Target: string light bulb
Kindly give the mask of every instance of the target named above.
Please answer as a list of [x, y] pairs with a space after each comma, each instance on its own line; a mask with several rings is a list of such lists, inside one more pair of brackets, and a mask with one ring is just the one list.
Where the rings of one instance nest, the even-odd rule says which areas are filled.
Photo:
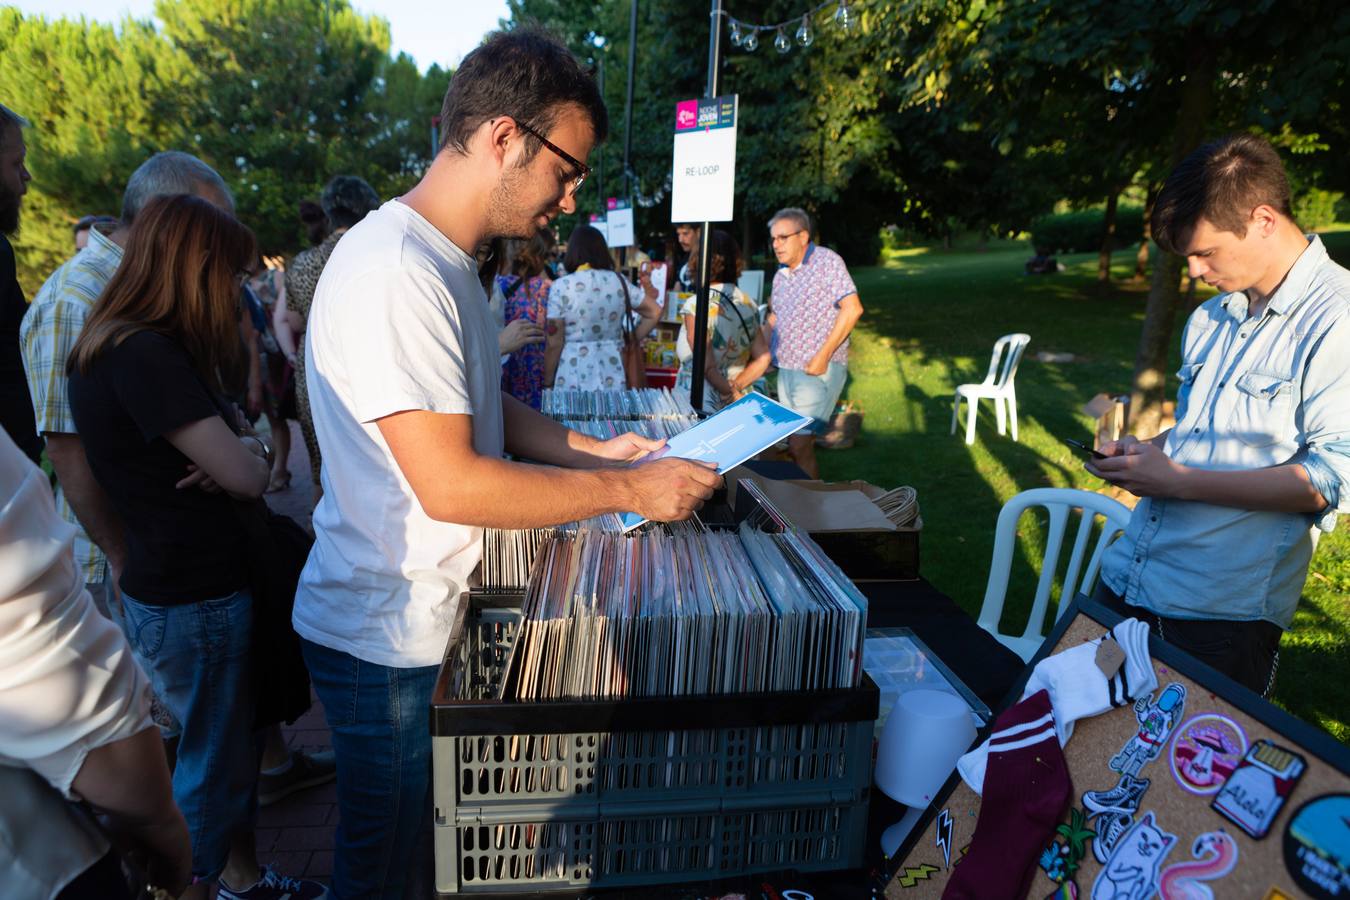
[[740, 28], [739, 22], [732, 20], [730, 24], [730, 31], [729, 40], [732, 45], [736, 47], [740, 47], [743, 41], [743, 37]]
[[802, 18], [800, 27], [796, 31], [795, 36], [796, 42], [803, 48], [810, 47], [814, 39], [814, 34], [810, 24], [810, 14], [805, 14]]
[[792, 44], [781, 26], [777, 30], [776, 36], [774, 40], [774, 48], [781, 54], [786, 54], [791, 50]]
[[753, 52], [757, 49], [759, 41], [758, 42], [757, 28], [751, 27], [746, 35], [742, 38], [742, 49], [748, 52]]
[[839, 4], [834, 16], [835, 23], [847, 34], [851, 34], [856, 24], [856, 16], [849, 7], [848, 0], [839, 0]]

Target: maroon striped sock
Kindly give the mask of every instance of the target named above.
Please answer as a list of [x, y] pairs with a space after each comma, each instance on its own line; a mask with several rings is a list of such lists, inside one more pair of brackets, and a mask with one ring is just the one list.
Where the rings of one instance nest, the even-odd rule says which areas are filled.
[[976, 827], [968, 850], [955, 869], [943, 894], [944, 900], [1011, 900], [1025, 897], [1040, 854], [1050, 840], [1069, 801], [1072, 788], [1064, 756], [1056, 735], [1054, 718], [1048, 693], [1042, 690], [1027, 697], [998, 717], [990, 742], [982, 802]]

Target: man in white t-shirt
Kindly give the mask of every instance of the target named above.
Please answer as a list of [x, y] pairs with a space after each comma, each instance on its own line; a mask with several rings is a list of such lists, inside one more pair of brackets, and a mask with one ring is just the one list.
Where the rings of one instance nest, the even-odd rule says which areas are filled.
[[[527, 238], [561, 213], [575, 211], [574, 194], [589, 171], [583, 161], [608, 129], [607, 113], [593, 81], [563, 46], [542, 32], [528, 28], [493, 35], [458, 67], [443, 104], [441, 148], [424, 178], [409, 193], [369, 215], [339, 241], [319, 281], [308, 323], [306, 361], [311, 408], [324, 459], [321, 500], [314, 514], [316, 541], [298, 586], [294, 619], [317, 692], [325, 707], [337, 756], [339, 817], [332, 887], [334, 897], [402, 897], [421, 829], [430, 818], [429, 698], [462, 591], [480, 558], [482, 527], [540, 527], [628, 509], [655, 520], [686, 519], [720, 482], [714, 470], [686, 460], [662, 459], [622, 468], [662, 445], [633, 434], [603, 442], [567, 430], [501, 391], [496, 332], [478, 276], [473, 251], [492, 237]], [[504, 450], [538, 465], [504, 461]]]

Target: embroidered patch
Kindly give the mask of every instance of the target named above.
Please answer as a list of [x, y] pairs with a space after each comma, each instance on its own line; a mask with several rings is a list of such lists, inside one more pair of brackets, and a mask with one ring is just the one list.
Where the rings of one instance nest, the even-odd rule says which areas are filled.
[[1124, 775], [1137, 777], [1144, 766], [1160, 755], [1172, 731], [1185, 711], [1186, 689], [1182, 684], [1173, 682], [1167, 685], [1154, 701], [1151, 694], [1136, 701], [1133, 712], [1140, 727], [1108, 764], [1111, 769]]
[[1134, 825], [1134, 816], [1138, 809], [1143, 796], [1150, 786], [1150, 780], [1137, 778], [1131, 775], [1122, 775], [1115, 786], [1109, 789], [1085, 792], [1081, 798], [1093, 830], [1092, 846], [1094, 858], [1103, 865], [1110, 857], [1118, 841]]
[[895, 876], [895, 881], [901, 888], [912, 888], [920, 882], [929, 880], [933, 874], [942, 871], [939, 867], [928, 864], [922, 864], [918, 866], [905, 867]]
[[1191, 852], [1194, 859], [1174, 863], [1163, 870], [1157, 887], [1162, 900], [1199, 900], [1206, 897], [1213, 898], [1214, 894], [1213, 888], [1204, 883], [1218, 880], [1229, 874], [1236, 865], [1239, 853], [1238, 846], [1231, 836], [1221, 831], [1200, 834], [1192, 844]]
[[1088, 825], [1088, 818], [1085, 812], [1076, 808], [1071, 808], [1068, 822], [1057, 825], [1056, 832], [1057, 838], [1050, 843], [1041, 854], [1039, 865], [1049, 878], [1057, 884], [1056, 890], [1047, 896], [1046, 900], [1078, 900], [1078, 891], [1075, 875], [1087, 851], [1087, 845], [1094, 837], [1093, 830]]
[[949, 809], [944, 809], [939, 815], [935, 824], [936, 835], [935, 840], [936, 846], [942, 851], [944, 860], [944, 867], [950, 870], [950, 859], [952, 843], [953, 822], [950, 815]]
[[1235, 824], [1252, 838], [1260, 839], [1265, 837], [1278, 814], [1307, 768], [1303, 757], [1266, 739], [1255, 741], [1242, 759], [1237, 769], [1220, 790], [1211, 805], [1214, 810]]
[[1230, 718], [1214, 713], [1204, 713], [1192, 717], [1179, 728], [1172, 744], [1170, 758], [1172, 773], [1182, 788], [1193, 794], [1205, 795], [1217, 793], [1235, 770], [1247, 749], [1248, 742], [1242, 728]]
[[1350, 794], [1332, 794], [1314, 798], [1298, 809], [1285, 827], [1283, 852], [1286, 867], [1296, 884], [1317, 899], [1350, 897]]
[[1177, 837], [1166, 832], [1156, 824], [1154, 811], [1148, 811], [1120, 839], [1094, 883], [1091, 896], [1092, 900], [1147, 900], [1156, 893], [1161, 865], [1175, 844]]

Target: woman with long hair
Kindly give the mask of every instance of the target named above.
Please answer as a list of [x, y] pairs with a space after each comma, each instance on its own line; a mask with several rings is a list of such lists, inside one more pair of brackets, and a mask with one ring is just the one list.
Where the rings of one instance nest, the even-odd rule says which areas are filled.
[[201, 198], [181, 195], [153, 199], [136, 217], [120, 265], [92, 312], [70, 356], [70, 401], [91, 469], [124, 525], [128, 554], [120, 580], [125, 628], [138, 661], [182, 727], [172, 787], [191, 834], [194, 883], [183, 897], [205, 898], [210, 882], [220, 879], [219, 898], [314, 898], [324, 894], [322, 885], [290, 879], [257, 865], [252, 836], [258, 766], [250, 656], [253, 609], [246, 574], [247, 535], [232, 499], [256, 499], [266, 490], [270, 472], [270, 448], [257, 436], [241, 433], [240, 415], [223, 396], [244, 363], [238, 328], [240, 286], [257, 257], [253, 234], [229, 214]]
[[[739, 246], [729, 233], [715, 229], [710, 236], [710, 278], [705, 379], [710, 390], [705, 393], [704, 410], [712, 411], [739, 398], [767, 371], [771, 358], [767, 336], [760, 326], [756, 304], [736, 285], [743, 269]], [[697, 298], [689, 298], [680, 309], [682, 324], [680, 336], [692, 348]], [[693, 358], [682, 359], [675, 388], [688, 394], [692, 388]], [[699, 246], [696, 242], [691, 251], [689, 268], [692, 273], [699, 273]]]
[[638, 341], [654, 328], [661, 314], [657, 291], [644, 271], [641, 291], [615, 270], [603, 235], [590, 225], [580, 225], [570, 235], [564, 264], [569, 274], [554, 282], [548, 294], [544, 386], [583, 390], [622, 389], [626, 386], [622, 356], [626, 319], [635, 311], [641, 319], [633, 328]]
[[[497, 275], [497, 284], [505, 298], [503, 308], [505, 324], [509, 328], [512, 322], [521, 320], [538, 327], [541, 337], [545, 326], [549, 291], [553, 282], [547, 267], [555, 244], [552, 229], [541, 229], [531, 240], [517, 242], [508, 273]], [[544, 376], [544, 348], [538, 341], [522, 345], [512, 352], [503, 369], [502, 389], [536, 409], [540, 409]]]

